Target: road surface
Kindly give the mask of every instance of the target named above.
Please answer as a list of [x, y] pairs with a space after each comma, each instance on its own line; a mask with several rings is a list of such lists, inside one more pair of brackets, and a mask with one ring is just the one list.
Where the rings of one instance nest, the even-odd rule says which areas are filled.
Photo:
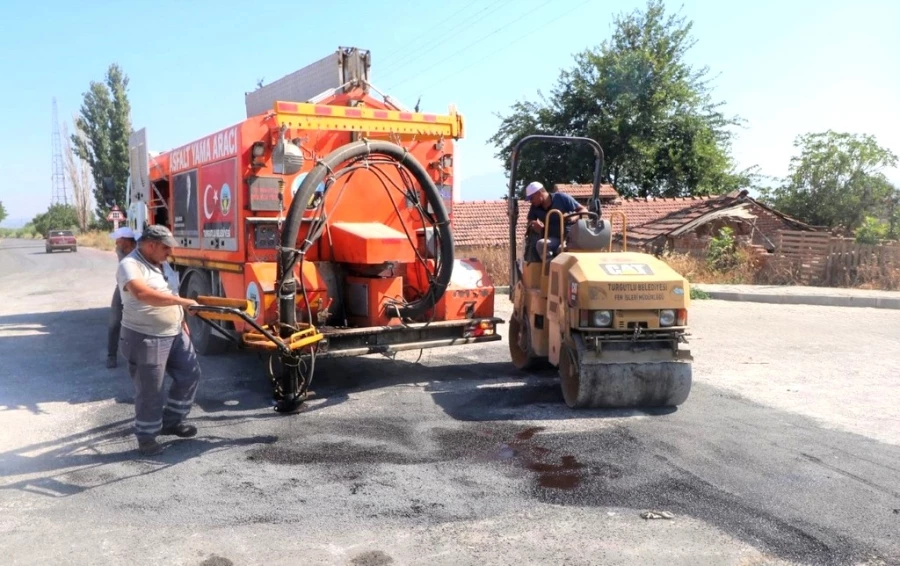
[[[204, 378], [192, 416], [200, 431], [196, 439], [176, 439], [159, 458], [139, 458], [131, 435], [132, 389], [124, 368], [104, 368], [107, 307], [113, 287], [114, 255], [89, 249], [46, 255], [40, 242], [0, 242], [0, 528], [4, 564], [167, 564], [171, 565], [318, 564], [376, 565], [429, 564], [716, 564], [900, 564], [900, 421], [897, 416], [900, 319], [892, 311], [697, 301], [692, 312], [695, 383], [690, 400], [676, 411], [567, 411], [552, 373], [520, 374], [509, 367], [505, 341], [468, 350], [442, 349], [400, 356], [321, 363], [313, 388], [317, 395], [302, 414], [286, 417], [272, 413], [261, 361], [253, 353], [203, 359]], [[644, 511], [670, 511], [672, 519], [641, 519]], [[510, 303], [499, 296], [498, 309], [507, 317]]]

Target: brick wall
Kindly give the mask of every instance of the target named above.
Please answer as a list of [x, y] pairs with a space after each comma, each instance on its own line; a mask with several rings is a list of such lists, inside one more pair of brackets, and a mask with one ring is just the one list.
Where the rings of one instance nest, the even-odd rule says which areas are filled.
[[778, 231], [785, 230], [794, 230], [795, 228], [778, 216], [758, 206], [754, 206], [753, 211], [757, 216], [756, 225], [757, 233], [754, 234], [753, 243], [767, 248], [773, 251], [777, 236]]

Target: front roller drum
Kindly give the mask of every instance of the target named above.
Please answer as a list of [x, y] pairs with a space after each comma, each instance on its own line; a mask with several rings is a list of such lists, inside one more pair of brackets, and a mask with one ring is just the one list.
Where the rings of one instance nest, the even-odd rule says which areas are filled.
[[627, 408], [676, 406], [685, 402], [689, 396], [692, 384], [692, 364], [685, 361], [669, 361], [630, 363], [607, 363], [599, 362], [583, 363], [576, 352], [568, 345], [564, 345], [560, 357], [559, 371], [563, 396], [566, 403], [570, 408]]

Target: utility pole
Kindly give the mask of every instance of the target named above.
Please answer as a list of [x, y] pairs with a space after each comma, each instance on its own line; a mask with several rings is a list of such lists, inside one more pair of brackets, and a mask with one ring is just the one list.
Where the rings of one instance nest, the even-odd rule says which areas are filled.
[[52, 186], [51, 205], [59, 204], [66, 205], [70, 204], [68, 196], [65, 171], [65, 167], [63, 159], [61, 138], [58, 121], [56, 99], [54, 96], [52, 110], [52, 155], [51, 178]]

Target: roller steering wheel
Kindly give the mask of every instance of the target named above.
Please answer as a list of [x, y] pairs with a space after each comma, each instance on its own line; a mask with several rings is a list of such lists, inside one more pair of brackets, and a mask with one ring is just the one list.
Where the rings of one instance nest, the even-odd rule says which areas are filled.
[[576, 211], [578, 212], [569, 213], [563, 216], [564, 222], [568, 223], [569, 220], [581, 216], [585, 216], [594, 217], [595, 220], [600, 218], [597, 213], [589, 211]]

